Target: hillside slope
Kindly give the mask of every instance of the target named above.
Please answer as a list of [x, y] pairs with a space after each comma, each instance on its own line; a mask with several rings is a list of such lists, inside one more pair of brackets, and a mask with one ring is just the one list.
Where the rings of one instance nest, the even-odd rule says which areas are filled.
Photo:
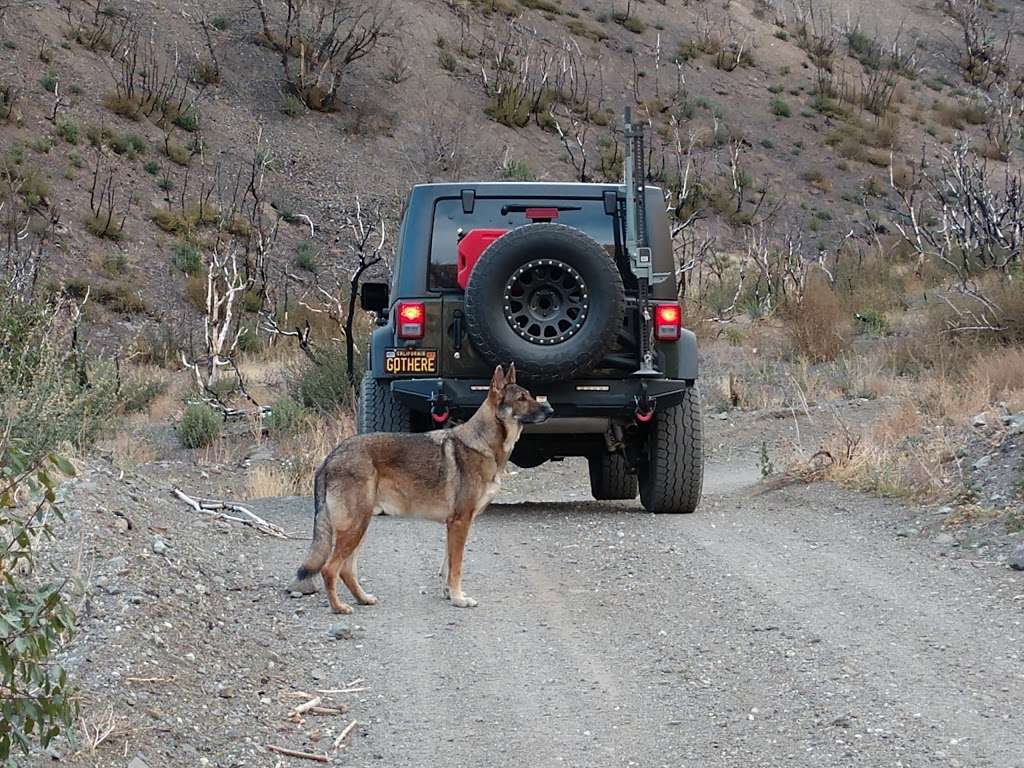
[[[812, 3], [578, 2], [563, 0], [394, 1], [339, 21], [340, 32], [374, 33], [351, 64], [317, 69], [286, 24], [282, 3], [268, 5], [264, 28], [257, 3], [213, 0], [179, 4], [63, 0], [39, 5], [7, 4], [1, 29], [4, 62], [0, 76], [9, 107], [0, 127], [5, 169], [19, 193], [5, 215], [20, 205], [29, 231], [44, 239], [45, 282], [70, 284], [76, 296], [92, 283], [94, 300], [88, 316], [101, 340], [109, 330], [123, 342], [149, 320], [175, 324], [182, 331], [196, 321], [203, 296], [182, 272], [198, 273], [217, 222], [161, 224], [159, 210], [185, 212], [205, 197], [226, 207], [239, 171], [246, 174], [257, 134], [268, 166], [259, 211], [276, 231], [270, 280], [279, 286], [305, 240], [300, 263], [307, 267], [345, 262], [346, 222], [355, 199], [381, 201], [391, 229], [403, 197], [413, 182], [453, 178], [617, 178], [622, 158], [616, 124], [626, 103], [650, 120], [652, 178], [671, 191], [681, 219], [699, 211], [701, 232], [728, 251], [762, 222], [804, 234], [808, 251], [834, 248], [867, 208], [883, 210], [888, 202], [890, 153], [899, 177], [923, 147], [949, 145], [961, 129], [982, 149], [992, 113], [991, 94], [964, 82], [957, 24], [946, 11], [925, 4], [902, 8], [894, 18], [889, 2]], [[282, 54], [293, 72], [305, 62], [314, 74], [337, 71], [336, 94], [323, 103], [324, 77], [314, 89], [285, 82]], [[304, 3], [301, 28], [312, 31], [316, 9], [352, 9], [357, 5]], [[1014, 22], [1003, 7], [984, 12], [998, 39]], [[100, 201], [109, 174], [112, 206]]]

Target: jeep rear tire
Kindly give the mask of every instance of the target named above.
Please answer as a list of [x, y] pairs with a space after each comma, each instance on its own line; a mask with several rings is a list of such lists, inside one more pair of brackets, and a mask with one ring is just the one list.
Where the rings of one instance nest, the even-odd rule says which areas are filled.
[[639, 487], [641, 502], [644, 508], [653, 513], [693, 513], [696, 509], [701, 497], [703, 475], [702, 428], [699, 397], [695, 387], [690, 387], [685, 393], [682, 403], [664, 411], [656, 411], [639, 469]]
[[396, 399], [386, 381], [378, 381], [369, 371], [364, 374], [361, 384], [360, 397], [357, 407], [357, 429], [359, 434], [378, 432], [405, 433], [411, 432], [410, 410]]
[[597, 242], [581, 230], [554, 223], [536, 223], [515, 228], [495, 240], [482, 255], [472, 270], [466, 290], [465, 308], [467, 332], [477, 352], [491, 365], [516, 363], [517, 372], [525, 381], [541, 383], [563, 380], [596, 365], [608, 351], [621, 329], [625, 302], [622, 279], [613, 257]]
[[630, 500], [636, 498], [638, 491], [638, 481], [635, 473], [630, 473], [626, 460], [621, 452], [611, 453], [605, 451], [597, 455], [592, 455], [588, 457], [591, 492], [594, 500]]

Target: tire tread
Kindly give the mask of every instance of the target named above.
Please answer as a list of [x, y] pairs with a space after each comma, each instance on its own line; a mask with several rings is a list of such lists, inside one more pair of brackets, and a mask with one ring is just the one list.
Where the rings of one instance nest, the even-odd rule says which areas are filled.
[[357, 410], [357, 429], [359, 434], [378, 432], [404, 433], [411, 431], [410, 410], [396, 399], [387, 385], [383, 384], [373, 376], [372, 372], [366, 371], [361, 383], [361, 394]]
[[595, 500], [630, 500], [636, 498], [638, 491], [638, 480], [635, 473], [630, 473], [624, 456], [620, 453], [611, 453], [605, 452], [598, 455], [588, 457], [591, 492]]
[[699, 397], [694, 386], [686, 391], [682, 403], [664, 412], [656, 414], [653, 434], [648, 438], [655, 441], [647, 470], [641, 475], [640, 488], [641, 502], [646, 510], [656, 513], [691, 513], [695, 511], [701, 498], [703, 478], [702, 426]]

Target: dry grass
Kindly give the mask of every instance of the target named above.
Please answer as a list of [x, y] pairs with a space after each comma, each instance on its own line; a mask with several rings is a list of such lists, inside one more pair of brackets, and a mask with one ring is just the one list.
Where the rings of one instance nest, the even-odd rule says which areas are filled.
[[788, 309], [785, 315], [790, 340], [800, 355], [814, 362], [834, 360], [847, 344], [846, 316], [839, 298], [823, 279], [811, 279], [808, 284], [802, 301]]
[[977, 392], [989, 402], [994, 402], [1014, 396], [1024, 394], [1024, 348], [1014, 348], [998, 349], [980, 354], [972, 363], [967, 374], [965, 388]]
[[160, 457], [159, 451], [145, 438], [127, 431], [121, 431], [116, 434], [111, 442], [111, 452], [114, 465], [119, 467], [130, 466], [135, 466], [152, 462]]
[[954, 459], [956, 447], [943, 432], [933, 430], [922, 436], [924, 418], [911, 401], [903, 400], [871, 427], [856, 435], [844, 424], [819, 458], [828, 457], [820, 463], [821, 478], [880, 495], [930, 501], [944, 499], [963, 486]]
[[278, 454], [287, 458], [279, 464], [255, 466], [249, 473], [247, 484], [247, 499], [275, 496], [310, 495], [312, 491], [314, 474], [328, 453], [344, 439], [355, 434], [354, 413], [347, 412], [321, 418], [309, 417], [306, 428], [284, 439], [278, 447]]

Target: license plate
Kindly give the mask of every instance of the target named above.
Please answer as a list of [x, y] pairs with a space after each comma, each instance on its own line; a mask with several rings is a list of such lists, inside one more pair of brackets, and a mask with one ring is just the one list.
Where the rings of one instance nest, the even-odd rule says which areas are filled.
[[385, 350], [385, 372], [392, 375], [415, 374], [436, 374], [438, 370], [438, 350], [434, 349], [410, 348], [390, 348]]

